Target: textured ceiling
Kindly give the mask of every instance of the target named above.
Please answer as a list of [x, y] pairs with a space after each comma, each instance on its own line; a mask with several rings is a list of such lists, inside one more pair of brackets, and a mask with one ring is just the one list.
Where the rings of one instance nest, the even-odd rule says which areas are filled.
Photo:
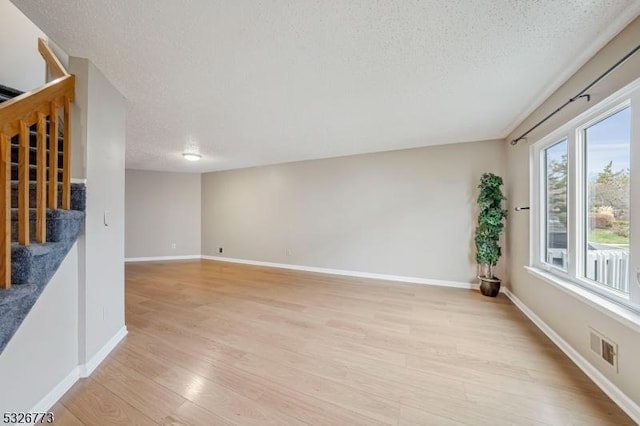
[[[45, 33], [72, 56], [87, 57], [99, 67], [128, 100], [127, 168], [182, 171], [207, 171], [439, 144], [504, 137], [519, 121], [640, 12], [639, 0], [260, 0], [13, 0]], [[198, 150], [204, 157], [199, 163], [187, 163], [179, 154], [188, 149]]]

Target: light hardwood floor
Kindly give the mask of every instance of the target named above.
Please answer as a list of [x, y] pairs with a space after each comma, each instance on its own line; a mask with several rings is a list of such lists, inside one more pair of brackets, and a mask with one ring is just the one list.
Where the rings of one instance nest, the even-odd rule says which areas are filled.
[[128, 264], [126, 268], [126, 318], [129, 334], [90, 378], [79, 381], [53, 409], [59, 425], [136, 425], [159, 424], [220, 425], [279, 424], [346, 425], [503, 425], [625, 425], [634, 423], [502, 295], [493, 300], [473, 291], [342, 277], [205, 261]]

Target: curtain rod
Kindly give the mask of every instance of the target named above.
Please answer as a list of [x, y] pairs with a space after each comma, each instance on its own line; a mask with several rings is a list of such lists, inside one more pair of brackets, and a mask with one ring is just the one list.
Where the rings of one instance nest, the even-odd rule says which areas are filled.
[[521, 140], [526, 139], [526, 136], [570, 104], [581, 98], [586, 98], [588, 103], [592, 96], [586, 92], [589, 90], [603, 79], [620, 66], [640, 50], [640, 45], [638, 45], [592, 82], [576, 95], [571, 98], [558, 108], [541, 120], [520, 136], [510, 141], [511, 145], [516, 145]]

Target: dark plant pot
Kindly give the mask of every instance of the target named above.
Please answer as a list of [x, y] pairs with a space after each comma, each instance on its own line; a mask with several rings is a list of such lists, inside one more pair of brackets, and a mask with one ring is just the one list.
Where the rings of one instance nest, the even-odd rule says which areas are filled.
[[497, 278], [488, 278], [479, 276], [480, 284], [480, 290], [482, 295], [490, 297], [496, 297], [500, 290], [501, 284], [501, 280]]

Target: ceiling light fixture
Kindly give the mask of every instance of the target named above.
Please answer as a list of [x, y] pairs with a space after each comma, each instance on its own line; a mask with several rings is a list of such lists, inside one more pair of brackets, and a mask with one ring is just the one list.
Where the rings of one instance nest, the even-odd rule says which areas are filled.
[[194, 153], [190, 153], [184, 152], [186, 153], [182, 153], [182, 155], [186, 160], [191, 161], [196, 161], [200, 160], [202, 156], [200, 154]]

